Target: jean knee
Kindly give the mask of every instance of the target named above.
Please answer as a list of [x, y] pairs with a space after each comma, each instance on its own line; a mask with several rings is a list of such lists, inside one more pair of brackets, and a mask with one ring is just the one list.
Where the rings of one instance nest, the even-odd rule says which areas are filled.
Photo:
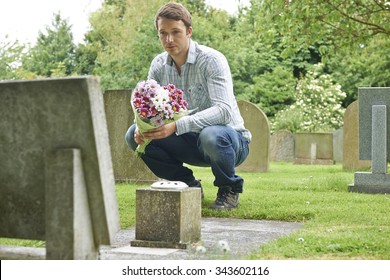
[[134, 123], [128, 130], [126, 133], [125, 138], [125, 140], [128, 146], [134, 151], [135, 151], [138, 145], [139, 144], [135, 143], [134, 136], [136, 126]]
[[199, 136], [199, 142], [198, 142], [200, 146], [199, 148], [205, 153], [209, 155], [211, 155], [215, 153], [219, 150], [220, 146], [220, 138], [221, 136], [219, 132], [211, 126], [207, 127], [202, 130]]

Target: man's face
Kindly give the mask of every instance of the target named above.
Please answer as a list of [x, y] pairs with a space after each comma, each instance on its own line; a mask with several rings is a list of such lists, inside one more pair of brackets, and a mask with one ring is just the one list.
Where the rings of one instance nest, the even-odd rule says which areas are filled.
[[192, 27], [186, 28], [184, 22], [180, 20], [178, 21], [170, 19], [164, 18], [159, 18], [157, 22], [158, 24], [158, 33], [161, 43], [170, 56], [171, 55], [174, 60], [187, 58], [186, 57], [189, 46], [189, 39], [192, 34]]

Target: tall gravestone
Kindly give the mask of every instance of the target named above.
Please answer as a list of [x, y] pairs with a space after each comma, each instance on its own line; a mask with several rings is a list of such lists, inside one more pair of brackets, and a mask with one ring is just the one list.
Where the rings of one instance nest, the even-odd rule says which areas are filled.
[[129, 181], [142, 182], [155, 181], [157, 178], [149, 169], [141, 159], [136, 157], [134, 152], [128, 147], [125, 141], [125, 134], [130, 126], [134, 121], [134, 115], [130, 104], [131, 90], [109, 90], [104, 93], [104, 100], [109, 136], [114, 172], [115, 179], [118, 181]]
[[343, 124], [344, 122], [343, 131], [343, 169], [348, 170], [366, 170], [370, 169], [371, 165], [371, 160], [359, 160], [359, 147], [358, 142], [359, 136], [359, 132], [358, 115], [359, 105], [358, 101], [353, 101], [347, 108], [344, 114]]
[[387, 173], [387, 167], [390, 149], [390, 139], [389, 135], [390, 127], [390, 88], [359, 88], [359, 93], [358, 97], [359, 105], [359, 158], [363, 160], [372, 160], [372, 172], [355, 172], [354, 180], [354, 184], [349, 186], [349, 190], [354, 192], [375, 193], [390, 193], [390, 174]]
[[244, 163], [237, 167], [237, 171], [262, 172], [267, 172], [269, 169], [269, 161], [270, 131], [268, 119], [261, 109], [256, 106], [256, 105], [244, 100], [239, 100], [238, 105], [242, 116], [245, 122], [245, 127], [250, 130], [252, 134], [252, 138], [251, 142], [249, 146], [249, 154], [247, 158]]
[[103, 244], [111, 244], [115, 234], [119, 229], [119, 219], [109, 141], [102, 93], [98, 79], [91, 77], [76, 77], [72, 78], [0, 82], [0, 214], [0, 236], [9, 238], [46, 240], [46, 258], [51, 259], [97, 259], [98, 247]]

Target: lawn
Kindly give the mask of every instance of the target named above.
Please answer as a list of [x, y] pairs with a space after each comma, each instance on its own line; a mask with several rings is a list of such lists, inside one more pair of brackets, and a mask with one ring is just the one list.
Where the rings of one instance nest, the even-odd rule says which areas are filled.
[[[390, 260], [390, 195], [380, 195], [352, 193], [348, 192], [348, 184], [353, 183], [353, 171], [343, 171], [341, 165], [295, 165], [291, 163], [279, 163], [271, 162], [269, 172], [263, 173], [239, 173], [245, 179], [244, 192], [240, 197], [240, 204], [238, 208], [230, 211], [220, 211], [207, 209], [215, 199], [217, 189], [213, 185], [213, 176], [209, 168], [203, 168], [193, 167], [196, 178], [201, 179], [205, 194], [205, 198], [202, 203], [202, 217], [225, 217], [247, 219], [260, 219], [296, 222], [302, 223], [302, 228], [296, 232], [278, 239], [265, 245], [246, 258], [255, 259], [291, 259], [295, 260], [314, 259], [365, 259]], [[135, 190], [149, 185], [129, 184], [116, 184], [121, 227], [126, 228], [135, 225]], [[0, 239], [0, 244], [17, 244], [21, 246], [42, 246], [44, 242]]]
[[[296, 165], [289, 163], [271, 163], [269, 172], [263, 173], [239, 173], [245, 179], [244, 192], [240, 197], [240, 203], [239, 208], [231, 211], [220, 211], [207, 209], [215, 198], [217, 189], [213, 185], [213, 177], [209, 168], [193, 168], [196, 178], [201, 179], [205, 194], [205, 198], [202, 204], [202, 217], [221, 217], [276, 220], [298, 222], [304, 224], [299, 231], [269, 243], [248, 257], [255, 259], [390, 259], [390, 195], [379, 195], [352, 193], [348, 192], [348, 184], [353, 183], [353, 171], [343, 171], [341, 165]], [[135, 189], [143, 186], [127, 184], [118, 184], [117, 192], [122, 229], [133, 225], [135, 221]]]

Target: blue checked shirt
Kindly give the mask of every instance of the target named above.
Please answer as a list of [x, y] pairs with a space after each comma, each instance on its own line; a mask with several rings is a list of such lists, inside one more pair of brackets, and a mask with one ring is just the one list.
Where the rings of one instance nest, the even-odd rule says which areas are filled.
[[155, 57], [151, 64], [148, 76], [148, 78], [156, 80], [159, 84], [164, 85], [171, 83], [184, 91], [184, 98], [188, 103], [188, 110], [194, 110], [195, 113], [185, 116], [176, 121], [177, 131], [177, 136], [189, 132], [200, 132], [204, 127], [215, 125], [226, 125], [231, 127], [242, 134], [249, 142], [251, 139], [251, 134], [249, 130], [245, 129], [244, 122], [239, 110], [233, 91], [232, 79], [229, 65], [224, 55], [213, 49], [199, 44], [191, 40], [187, 60], [185, 64], [181, 66], [181, 75], [179, 75], [172, 58], [165, 52]]

